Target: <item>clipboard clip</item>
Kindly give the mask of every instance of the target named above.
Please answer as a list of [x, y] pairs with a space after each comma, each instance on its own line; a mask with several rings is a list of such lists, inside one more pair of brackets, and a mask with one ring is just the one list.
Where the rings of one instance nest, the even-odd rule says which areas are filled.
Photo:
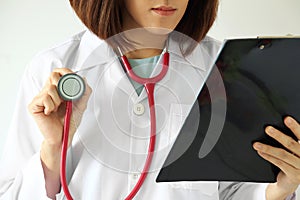
[[272, 44], [272, 40], [277, 39], [287, 39], [300, 38], [300, 35], [296, 35], [288, 34], [284, 36], [257, 36], [257, 39], [261, 39], [260, 40], [258, 44], [258, 48], [261, 50], [265, 49], [266, 48], [271, 46]]
[[272, 46], [272, 39], [268, 38], [263, 39], [259, 40], [258, 45], [257, 45], [260, 50], [262, 50], [268, 47]]

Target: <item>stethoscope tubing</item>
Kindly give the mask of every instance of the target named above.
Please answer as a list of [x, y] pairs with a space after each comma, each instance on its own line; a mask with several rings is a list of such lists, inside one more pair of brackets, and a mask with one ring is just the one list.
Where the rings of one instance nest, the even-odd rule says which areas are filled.
[[62, 145], [60, 168], [60, 178], [62, 187], [66, 197], [69, 200], [73, 200], [72, 196], [68, 188], [68, 184], [66, 178], [66, 161], [68, 145], [69, 138], [69, 134], [70, 124], [72, 113], [72, 101], [67, 101], [66, 104], [66, 112], [65, 116], [64, 121], [63, 138]]
[[160, 81], [160, 80], [164, 78], [168, 70], [169, 62], [169, 53], [167, 52], [166, 51], [163, 55], [163, 64], [161, 72], [156, 76], [151, 78], [143, 78], [141, 77], [136, 75], [132, 69], [126, 56], [121, 56], [121, 59], [124, 65], [126, 71], [129, 77], [136, 82], [145, 86], [145, 84], [150, 83], [156, 83]]
[[163, 55], [163, 66], [161, 72], [156, 76], [152, 78], [142, 78], [136, 75], [131, 68], [127, 58], [125, 56], [121, 56], [121, 59], [127, 72], [129, 77], [133, 80], [143, 85], [145, 88], [148, 98], [148, 102], [150, 113], [150, 138], [147, 157], [141, 174], [136, 184], [129, 194], [125, 199], [126, 200], [130, 200], [134, 198], [134, 197], [140, 189], [144, 182], [146, 178], [151, 165], [151, 164], [155, 149], [156, 137], [156, 118], [155, 105], [154, 94], [155, 84], [159, 82], [166, 74], [168, 70], [169, 64], [169, 54], [170, 53], [166, 52]]

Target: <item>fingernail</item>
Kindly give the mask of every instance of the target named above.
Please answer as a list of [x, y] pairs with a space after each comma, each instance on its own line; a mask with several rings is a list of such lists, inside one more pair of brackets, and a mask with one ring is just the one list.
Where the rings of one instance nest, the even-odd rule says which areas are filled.
[[268, 128], [267, 126], [266, 132], [272, 134], [276, 133], [275, 132], [275, 129], [273, 127], [269, 126]]
[[291, 117], [287, 117], [285, 121], [287, 125], [292, 125], [293, 121]]
[[255, 149], [262, 149], [262, 145], [258, 143], [255, 143], [254, 146]]

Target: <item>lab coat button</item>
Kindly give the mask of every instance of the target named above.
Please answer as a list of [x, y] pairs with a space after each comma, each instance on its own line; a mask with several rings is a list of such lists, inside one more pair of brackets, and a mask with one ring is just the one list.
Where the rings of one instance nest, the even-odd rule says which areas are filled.
[[135, 105], [134, 106], [133, 110], [136, 115], [140, 115], [144, 114], [145, 110], [144, 105], [140, 103], [139, 103]]
[[139, 176], [139, 174], [134, 174], [132, 175], [133, 179], [137, 179]]

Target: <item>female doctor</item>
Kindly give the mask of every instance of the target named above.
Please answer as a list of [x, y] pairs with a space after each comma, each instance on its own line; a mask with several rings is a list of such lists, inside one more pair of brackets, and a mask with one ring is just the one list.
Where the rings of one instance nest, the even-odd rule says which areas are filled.
[[[146, 178], [134, 197], [136, 199], [173, 199], [207, 200], [230, 199], [239, 200], [266, 199], [271, 200], [294, 199], [293, 194], [300, 182], [300, 145], [274, 128], [266, 127], [266, 133], [284, 145], [288, 151], [257, 143], [253, 146], [261, 157], [278, 166], [281, 170], [276, 183], [264, 184], [217, 182], [191, 182], [159, 183], [155, 182], [160, 167], [186, 116], [203, 84], [219, 48], [219, 42], [205, 36], [216, 17], [218, 0], [115, 0], [69, 0], [72, 6], [79, 17], [89, 30], [79, 33], [63, 43], [45, 51], [36, 56], [28, 67], [23, 77], [18, 102], [6, 145], [0, 171], [0, 199], [64, 199], [64, 194], [60, 182], [60, 168], [63, 125], [66, 103], [57, 93], [57, 85], [60, 78], [67, 73], [78, 72], [84, 76], [86, 89], [82, 98], [74, 102], [70, 128], [69, 146], [67, 161], [67, 178], [70, 192], [75, 200], [82, 199], [103, 199], [108, 200], [125, 199], [135, 186], [140, 178], [147, 154], [149, 139], [149, 111], [145, 89], [127, 76], [116, 53], [117, 45], [133, 66], [137, 66], [135, 72], [141, 76], [151, 77], [160, 71], [164, 58], [163, 54], [168, 51], [170, 55], [167, 74], [155, 87], [155, 103], [157, 127], [157, 139], [153, 159]], [[283, 121], [300, 140], [300, 126], [294, 119], [288, 117]], [[197, 41], [197, 45], [191, 46], [175, 34], [177, 32]], [[125, 41], [109, 39], [120, 33], [125, 33]], [[128, 45], [135, 50], [128, 51], [124, 46]]]

